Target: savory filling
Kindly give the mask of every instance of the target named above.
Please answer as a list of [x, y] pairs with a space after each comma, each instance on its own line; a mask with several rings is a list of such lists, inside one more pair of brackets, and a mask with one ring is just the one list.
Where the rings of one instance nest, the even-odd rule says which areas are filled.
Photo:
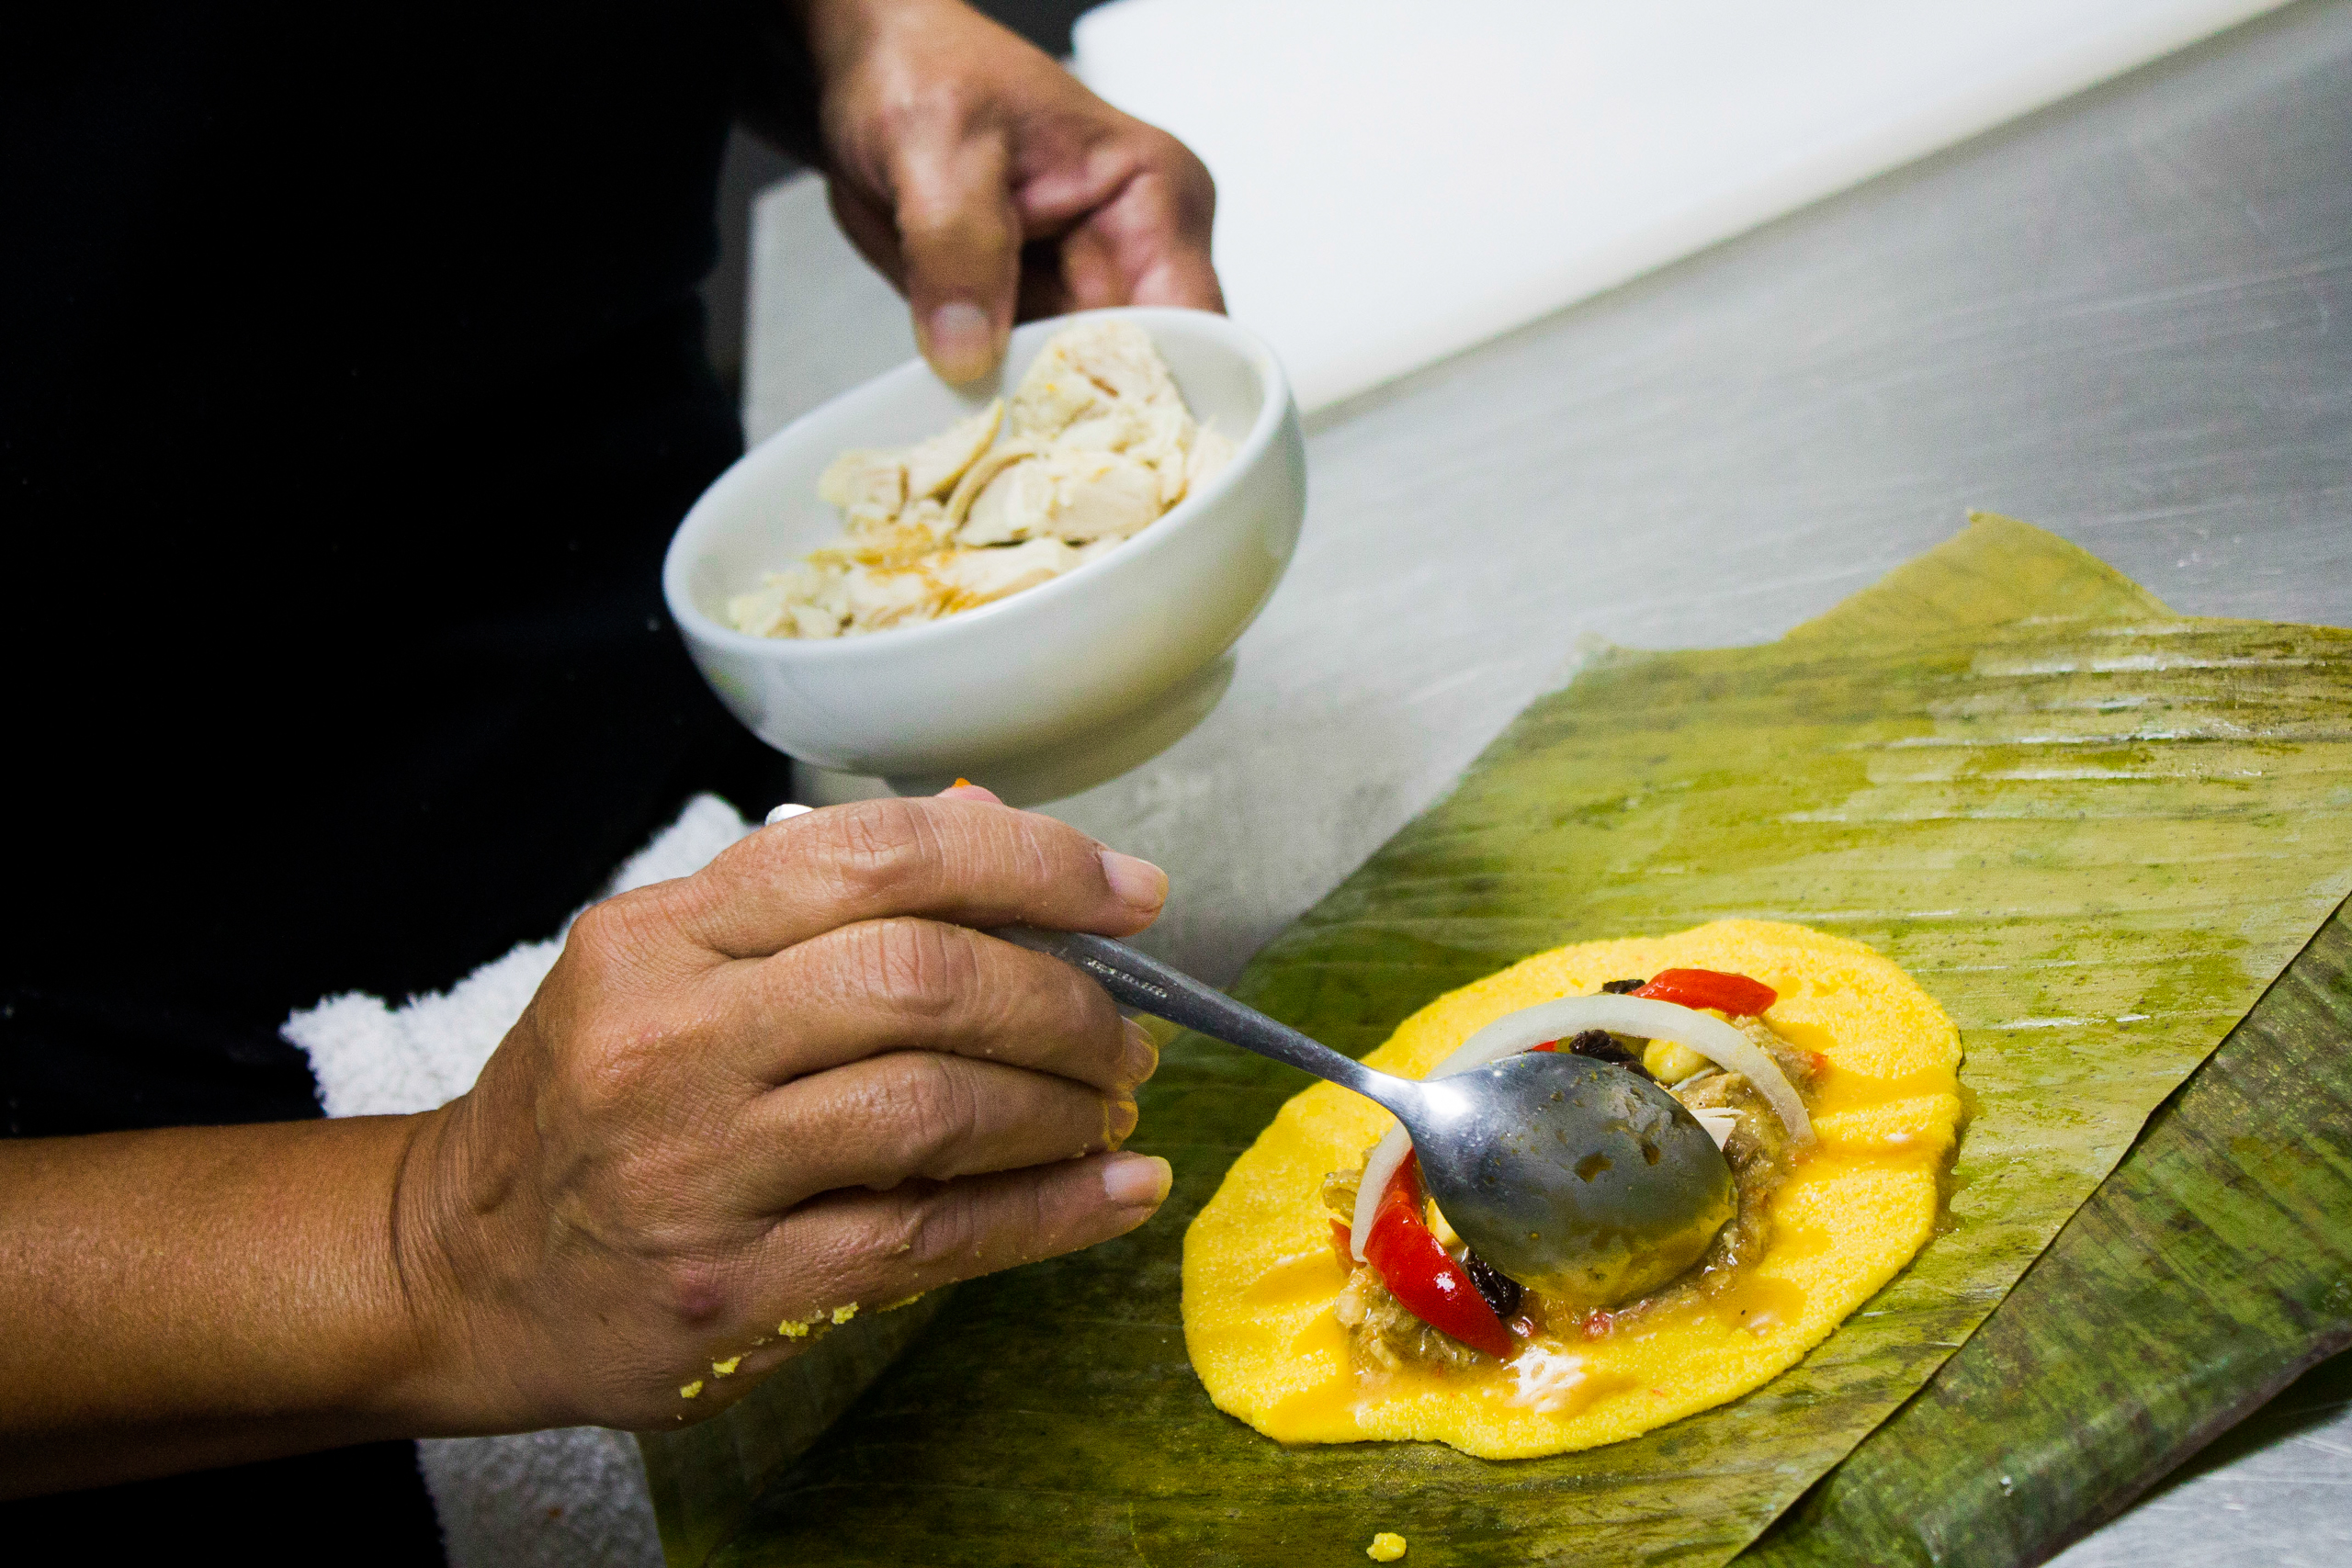
[[[1727, 1294], [1770, 1245], [1770, 1200], [1789, 1176], [1801, 1151], [1785, 1117], [1747, 1073], [1727, 1070], [1686, 1044], [1591, 1029], [1532, 1049], [1564, 1051], [1613, 1064], [1659, 1084], [1713, 1136], [1731, 1171], [1737, 1207], [1697, 1262], [1666, 1284], [1636, 1299], [1599, 1309], [1547, 1297], [1500, 1273], [1464, 1244], [1421, 1190], [1417, 1164], [1408, 1155], [1388, 1178], [1365, 1247], [1358, 1248], [1351, 1227], [1360, 1213], [1365, 1160], [1326, 1177], [1321, 1194], [1335, 1216], [1332, 1245], [1351, 1277], [1336, 1306], [1359, 1371], [1388, 1373], [1414, 1367], [1466, 1371], [1509, 1359], [1532, 1339], [1601, 1338], [1626, 1324]], [[1759, 1016], [1776, 999], [1770, 988], [1744, 976], [1677, 969], [1652, 979], [1612, 980], [1604, 992], [1655, 997], [1713, 1013], [1762, 1052], [1810, 1113], [1826, 1059], [1782, 1038]]]

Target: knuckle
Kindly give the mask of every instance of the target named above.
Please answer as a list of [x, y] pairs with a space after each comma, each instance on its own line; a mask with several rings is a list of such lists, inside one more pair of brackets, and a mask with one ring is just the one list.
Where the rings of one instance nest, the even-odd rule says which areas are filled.
[[1184, 220], [1202, 221], [1216, 209], [1216, 187], [1213, 173], [1192, 149], [1175, 137], [1156, 128], [1147, 128], [1145, 141], [1137, 161], [1157, 186], [1156, 196]]
[[1204, 196], [1213, 196], [1216, 188], [1215, 177], [1209, 166], [1186, 144], [1171, 136], [1167, 139], [1170, 144], [1170, 152], [1174, 166], [1188, 187]]
[[802, 1211], [783, 1219], [783, 1232], [794, 1241], [793, 1255], [807, 1279], [789, 1295], [810, 1305], [836, 1305], [846, 1300], [872, 1303], [871, 1292], [885, 1290], [902, 1296], [907, 1283], [921, 1269], [917, 1248], [923, 1244], [922, 1209], [927, 1199], [906, 1184], [889, 1190], [858, 1195], [849, 1205]]
[[972, 954], [972, 932], [919, 919], [884, 918], [837, 928], [796, 949], [794, 966], [802, 987], [820, 991], [837, 1005], [882, 1015], [895, 1025], [914, 1027], [921, 1034], [954, 1025], [977, 987], [978, 965]]
[[992, 1058], [1008, 1047], [1024, 1061], [1049, 1055], [1053, 1072], [1093, 1083], [1121, 1060], [1125, 1036], [1115, 1004], [1097, 983], [1065, 963], [1040, 955], [1025, 954], [1011, 982], [989, 986], [982, 991], [986, 1013], [977, 1028], [975, 1054]]
[[968, 1145], [979, 1129], [981, 1114], [978, 1092], [967, 1066], [957, 1059], [925, 1052], [909, 1052], [892, 1088], [892, 1111], [900, 1142], [914, 1168], [927, 1172], [938, 1169], [957, 1151]]
[[796, 861], [804, 852], [797, 847], [807, 841], [805, 836], [820, 827], [812, 817], [804, 825], [799, 818], [786, 823], [762, 827], [719, 851], [701, 870], [686, 880], [694, 884], [733, 881], [768, 880]]
[[1038, 1172], [1025, 1178], [994, 1184], [983, 1199], [952, 1186], [933, 1190], [911, 1201], [904, 1223], [909, 1261], [920, 1271], [938, 1278], [963, 1279], [1048, 1258], [1069, 1249], [1071, 1240], [1056, 1183]]
[[1004, 847], [1007, 866], [1017, 871], [1020, 882], [1038, 890], [1062, 885], [1083, 886], [1090, 876], [1100, 882], [1099, 863], [1095, 863], [1092, 841], [1059, 821], [1030, 812], [1009, 813], [1008, 840]]
[[589, 907], [575, 919], [566, 939], [566, 950], [604, 972], [624, 964], [649, 944], [658, 900], [652, 889], [641, 889], [605, 899]]
[[985, 1248], [974, 1205], [958, 1200], [948, 1189], [909, 1195], [894, 1208], [887, 1225], [887, 1245], [911, 1270], [934, 1275], [944, 1272], [959, 1278], [975, 1272]]
[[1159, 127], [1146, 127], [1143, 131], [1141, 159], [1146, 164], [1186, 177], [1196, 169], [1205, 174], [1205, 166], [1184, 142]]
[[876, 114], [885, 145], [910, 148], [962, 139], [983, 116], [988, 96], [978, 85], [955, 74], [930, 74], [903, 80], [877, 104]]
[[896, 1014], [908, 1015], [935, 1026], [953, 1021], [976, 989], [978, 964], [973, 934], [963, 928], [916, 919], [896, 919], [878, 923], [875, 937], [875, 991]]
[[863, 802], [825, 814], [809, 863], [836, 899], [859, 908], [892, 909], [936, 879], [942, 853], [938, 834], [920, 803], [896, 799]]

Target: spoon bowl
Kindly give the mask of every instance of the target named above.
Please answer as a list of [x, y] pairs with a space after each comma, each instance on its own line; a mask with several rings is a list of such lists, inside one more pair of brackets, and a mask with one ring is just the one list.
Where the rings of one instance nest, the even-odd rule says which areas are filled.
[[1656, 1083], [1620, 1066], [1563, 1053], [1532, 1053], [1510, 1056], [1443, 1079], [1423, 1080], [1420, 1111], [1400, 1117], [1412, 1138], [1424, 1179], [1447, 1221], [1483, 1259], [1521, 1284], [1588, 1309], [1613, 1305], [1653, 1291], [1695, 1263], [1736, 1207], [1731, 1171], [1712, 1137], [1682, 1105]]

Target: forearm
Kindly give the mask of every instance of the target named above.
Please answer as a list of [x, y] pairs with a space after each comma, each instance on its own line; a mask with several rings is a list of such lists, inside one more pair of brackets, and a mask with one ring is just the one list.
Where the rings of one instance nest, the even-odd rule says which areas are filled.
[[342, 1121], [0, 1142], [0, 1495], [28, 1495], [467, 1425], [397, 1255], [396, 1218], [406, 1151], [428, 1118], [368, 1118]]

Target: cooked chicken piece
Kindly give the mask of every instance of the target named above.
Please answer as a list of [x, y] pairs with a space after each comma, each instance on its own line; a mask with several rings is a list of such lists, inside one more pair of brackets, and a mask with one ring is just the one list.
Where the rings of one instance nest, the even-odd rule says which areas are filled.
[[956, 608], [965, 608], [1005, 597], [1057, 577], [1080, 563], [1080, 551], [1055, 537], [1039, 537], [1009, 547], [952, 550], [942, 557], [933, 573], [956, 591]]
[[844, 580], [848, 610], [846, 632], [852, 634], [879, 630], [893, 626], [933, 619], [946, 609], [944, 587], [928, 571], [917, 567], [875, 568], [858, 564], [848, 567]]
[[819, 497], [844, 512], [877, 508], [893, 516], [907, 501], [907, 472], [903, 458], [897, 452], [860, 448], [843, 452], [825, 469], [818, 483]]
[[905, 565], [950, 546], [952, 532], [945, 521], [944, 510], [937, 502], [920, 502], [888, 522], [854, 521], [844, 545], [812, 554], [811, 560], [863, 564], [870, 567]]
[[1034, 457], [1046, 449], [1043, 444], [1017, 437], [994, 449], [967, 469], [945, 504], [945, 525], [959, 533], [977, 495], [1009, 466]]
[[729, 622], [758, 636], [831, 638], [936, 618], [1024, 590], [1095, 558], [1155, 521], [1230, 458], [1232, 443], [1197, 426], [1148, 333], [1125, 321], [1086, 321], [1050, 339], [1008, 403], [1000, 399], [936, 436], [903, 448], [844, 452], [821, 476], [819, 492], [844, 514], [845, 536], [728, 603]]
[[943, 498], [994, 440], [1002, 420], [1005, 403], [998, 398], [980, 412], [956, 423], [946, 431], [906, 449], [903, 454], [907, 499], [917, 502]]
[[1004, 404], [1001, 399], [940, 434], [900, 450], [854, 449], [841, 454], [819, 478], [820, 498], [844, 511], [853, 529], [892, 521], [910, 505], [942, 497], [992, 442], [1002, 421]]
[[763, 637], [838, 637], [848, 609], [839, 570], [805, 561], [765, 576], [757, 589], [729, 600], [728, 618], [739, 630]]
[[730, 597], [727, 603], [727, 622], [737, 630], [757, 637], [785, 637], [799, 635], [795, 626], [789, 594], [784, 586], [784, 573], [768, 573], [763, 579], [759, 588]]
[[1187, 458], [1198, 428], [1182, 403], [1146, 403], [1125, 400], [1105, 400], [1053, 437], [1050, 444], [1055, 449], [1118, 452], [1151, 467], [1159, 474], [1162, 509], [1173, 505], [1184, 493]]
[[842, 617], [829, 610], [811, 604], [794, 604], [790, 609], [795, 629], [800, 637], [811, 639], [835, 638], [844, 634], [846, 624]]
[[898, 509], [879, 503], [861, 503], [848, 507], [845, 516], [845, 530], [854, 537], [869, 537], [886, 534], [895, 529], [899, 514]]
[[1184, 406], [1172, 377], [1145, 331], [1130, 322], [1113, 319], [1083, 321], [1055, 335], [1033, 365], [1012, 396], [1012, 428], [1014, 434], [1052, 439], [1114, 400], [1138, 404]]
[[956, 534], [957, 541], [967, 546], [983, 546], [1050, 536], [1075, 543], [1129, 536], [1157, 519], [1162, 511], [1160, 474], [1153, 468], [1123, 454], [1055, 448], [1006, 466], [978, 491]]
[[1152, 404], [1125, 400], [1102, 400], [1051, 437], [1052, 445], [1066, 448], [1127, 452], [1139, 455], [1181, 449], [1186, 443], [1193, 422], [1181, 405]]

